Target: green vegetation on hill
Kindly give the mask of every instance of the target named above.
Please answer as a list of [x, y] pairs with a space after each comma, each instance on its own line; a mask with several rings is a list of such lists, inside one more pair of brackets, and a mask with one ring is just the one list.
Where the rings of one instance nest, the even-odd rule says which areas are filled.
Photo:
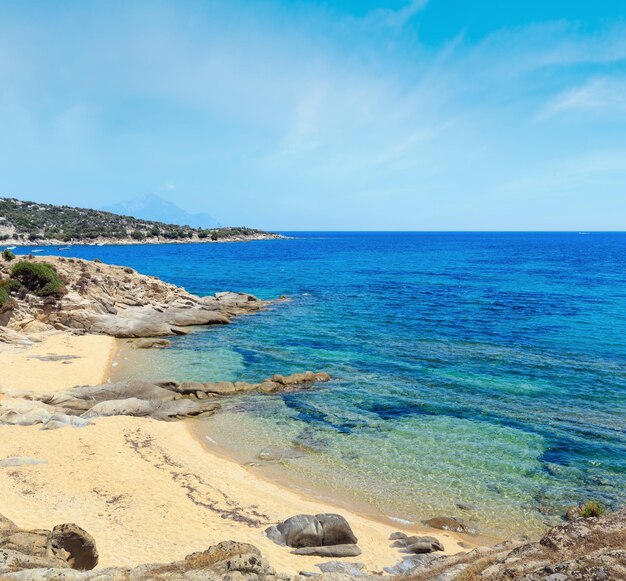
[[17, 281], [18, 285], [22, 285], [29, 291], [39, 296], [44, 297], [50, 296], [57, 297], [63, 296], [67, 292], [64, 285], [55, 269], [50, 265], [38, 263], [34, 263], [27, 260], [23, 260], [14, 265], [11, 270], [11, 281]]
[[260, 230], [240, 227], [219, 228], [206, 230], [193, 228], [183, 225], [177, 225], [148, 221], [103, 211], [45, 204], [23, 201], [11, 198], [0, 198], [0, 241], [12, 240], [36, 243], [53, 240], [65, 242], [86, 242], [97, 239], [125, 239], [130, 238], [136, 241], [147, 241], [151, 239], [180, 240], [224, 240], [236, 237], [248, 237], [268, 234]]

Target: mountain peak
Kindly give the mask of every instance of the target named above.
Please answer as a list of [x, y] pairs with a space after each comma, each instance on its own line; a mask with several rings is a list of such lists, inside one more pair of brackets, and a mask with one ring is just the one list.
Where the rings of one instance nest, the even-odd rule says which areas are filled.
[[220, 226], [218, 221], [206, 213], [191, 213], [181, 208], [172, 202], [152, 193], [148, 193], [126, 201], [107, 206], [101, 209], [110, 212], [130, 216], [146, 220], [182, 225], [198, 228], [211, 228]]

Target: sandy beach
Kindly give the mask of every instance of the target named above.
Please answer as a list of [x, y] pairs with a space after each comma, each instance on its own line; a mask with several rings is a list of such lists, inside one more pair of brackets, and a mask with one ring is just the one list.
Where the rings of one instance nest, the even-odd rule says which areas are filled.
[[54, 332], [33, 337], [37, 340], [30, 346], [0, 344], [0, 389], [7, 387], [30, 390], [40, 393], [46, 393], [77, 385], [93, 385], [105, 382], [108, 378], [113, 357], [116, 351], [116, 339], [102, 335], [74, 335]]
[[[310, 570], [325, 559], [292, 555], [290, 549], [276, 545], [264, 536], [265, 527], [299, 513], [338, 512], [346, 517], [358, 537], [362, 555], [348, 560], [363, 562], [369, 571], [378, 571], [401, 560], [403, 554], [390, 546], [389, 534], [394, 531], [419, 532], [416, 527], [405, 528], [388, 525], [343, 508], [308, 498], [255, 474], [252, 469], [211, 452], [195, 437], [186, 422], [167, 423], [145, 418], [121, 417], [97, 418], [95, 425], [77, 429], [68, 427], [51, 431], [42, 431], [37, 427], [0, 426], [0, 459], [13, 456], [31, 457], [43, 463], [0, 469], [0, 513], [26, 528], [49, 528], [63, 522], [74, 522], [95, 536], [100, 554], [100, 567], [176, 560], [223, 540], [245, 541], [256, 545], [277, 570], [288, 573]], [[3, 371], [2, 386], [43, 391], [53, 391], [81, 384], [97, 384], [108, 376], [116, 341], [104, 336], [71, 336], [56, 333], [29, 347], [1, 347], [0, 364]], [[463, 551], [454, 533], [427, 531], [442, 541], [448, 554]]]

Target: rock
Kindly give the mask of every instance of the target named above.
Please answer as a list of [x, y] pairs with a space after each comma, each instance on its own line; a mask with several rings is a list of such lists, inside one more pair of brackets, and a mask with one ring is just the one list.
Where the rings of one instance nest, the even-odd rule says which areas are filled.
[[41, 430], [47, 430], [58, 429], [64, 427], [68, 427], [81, 428], [86, 426], [93, 425], [93, 422], [77, 416], [72, 416], [61, 413], [54, 413], [42, 424]]
[[0, 536], [1, 536], [3, 532], [10, 530], [14, 530], [18, 528], [16, 524], [14, 522], [0, 514]]
[[409, 536], [406, 533], [402, 532], [394, 532], [389, 535], [389, 540], [398, 540], [405, 539]]
[[415, 554], [421, 554], [444, 550], [443, 544], [436, 538], [431, 536], [406, 536], [395, 541], [392, 545], [394, 547], [400, 547], [404, 548], [409, 552]]
[[571, 506], [567, 508], [566, 515], [566, 520], [570, 521], [574, 521], [575, 520], [582, 517], [582, 510], [577, 506]]
[[361, 555], [361, 550], [356, 544], [341, 544], [339, 545], [312, 546], [303, 547], [294, 549], [291, 553], [298, 555], [340, 558], [355, 557]]
[[162, 349], [171, 346], [171, 341], [166, 339], [152, 338], [147, 339], [139, 339], [133, 343], [133, 348], [138, 349], [152, 349], [150, 348]]
[[361, 571], [366, 567], [364, 563], [341, 562], [337, 561], [331, 561], [315, 565], [324, 573], [337, 573], [356, 578], [367, 576]]
[[234, 383], [230, 382], [208, 382], [203, 384], [205, 392], [220, 395], [230, 395], [236, 393], [237, 390]]
[[53, 549], [57, 554], [62, 551], [69, 554], [67, 561], [69, 566], [74, 569], [81, 570], [91, 570], [97, 565], [99, 557], [93, 537], [83, 529], [72, 523], [56, 525], [52, 530], [51, 537], [51, 545]]
[[4, 397], [0, 402], [0, 425], [19, 425], [26, 426], [46, 422], [54, 412], [54, 407], [47, 405], [43, 402], [31, 401], [25, 399], [13, 397]]
[[98, 561], [98, 555], [94, 540], [85, 530], [71, 523], [55, 526], [52, 531], [42, 530], [34, 530], [30, 531], [12, 527], [0, 529], [0, 572], [4, 570], [18, 570], [24, 568], [42, 567], [59, 568], [72, 568], [82, 570], [89, 570], [94, 568]]
[[296, 548], [307, 547], [316, 547], [349, 544], [356, 544], [358, 541], [344, 517], [336, 514], [328, 514], [310, 515], [302, 514], [294, 516], [279, 524], [266, 530], [267, 536], [275, 542]]
[[422, 522], [429, 527], [456, 532], [470, 534], [477, 534], [477, 530], [473, 527], [459, 519], [451, 517], [435, 517]]
[[430, 553], [436, 550], [443, 550], [443, 548], [437, 548], [430, 542], [418, 542], [407, 546], [406, 548], [408, 552], [415, 554], [423, 554]]
[[22, 457], [7, 457], [7, 458], [0, 460], [0, 468], [5, 467], [13, 467], [29, 465], [45, 464], [48, 462], [45, 460], [41, 460], [36, 458]]
[[332, 545], [356, 544], [358, 541], [346, 519], [341, 515], [329, 513], [315, 515], [322, 527], [323, 541], [321, 544], [325, 546]]
[[104, 416], [120, 415], [142, 417], [149, 417], [159, 420], [169, 420], [211, 415], [220, 408], [220, 404], [208, 401], [201, 401], [188, 399], [164, 400], [141, 400], [134, 397], [122, 400], [114, 400], [98, 403], [82, 415], [83, 418], [88, 419]]
[[[66, 426], [81, 427], [92, 424], [91, 419], [102, 416], [123, 415], [169, 420], [211, 415], [221, 407], [213, 398], [219, 395], [224, 396], [256, 390], [262, 385], [243, 382], [186, 382], [180, 383], [173, 381], [150, 382], [142, 381], [122, 381], [92, 386], [80, 386], [48, 394], [4, 388], [4, 397], [0, 399], [0, 424], [23, 425], [43, 424], [43, 429], [54, 429]], [[294, 458], [300, 455], [296, 450], [288, 450], [284, 455]], [[311, 374], [315, 377], [323, 374]]]

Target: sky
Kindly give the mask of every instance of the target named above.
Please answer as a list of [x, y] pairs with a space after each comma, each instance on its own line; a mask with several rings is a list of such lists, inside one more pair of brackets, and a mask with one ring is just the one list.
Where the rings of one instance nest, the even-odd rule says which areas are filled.
[[208, 212], [222, 223], [280, 230], [624, 230], [626, 226], [626, 6], [622, 0], [301, 0], [65, 1], [0, 0], [0, 196], [97, 208], [146, 194], [157, 194], [192, 212]]

